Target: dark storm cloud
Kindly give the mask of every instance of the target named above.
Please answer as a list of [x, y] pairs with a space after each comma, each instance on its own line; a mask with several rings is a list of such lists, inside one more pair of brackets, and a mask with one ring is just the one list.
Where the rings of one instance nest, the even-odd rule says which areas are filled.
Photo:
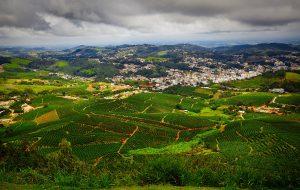
[[137, 3], [131, 0], [127, 1], [121, 0], [0, 0], [0, 26], [11, 26], [38, 29], [47, 29], [50, 25], [40, 16], [43, 14], [50, 14], [55, 16], [62, 17], [68, 19], [74, 23], [79, 25], [79, 21], [85, 21], [95, 23], [103, 23], [113, 25], [122, 25], [125, 27], [123, 20], [123, 18], [127, 16], [132, 15], [142, 14], [137, 7]]
[[154, 0], [144, 0], [144, 8], [150, 12], [173, 13], [178, 13], [184, 15], [189, 15], [197, 17], [205, 17], [220, 16], [252, 25], [263, 26], [267, 26], [282, 25], [287, 24], [291, 22], [296, 22], [300, 21], [300, 0], [199, 0], [162, 0], [158, 1]]
[[25, 0], [23, 3], [23, 1], [7, 0], [1, 0], [0, 3], [0, 26], [11, 26], [16, 27], [31, 28], [39, 30], [44, 30], [49, 28], [49, 27], [48, 23], [37, 14], [40, 10], [40, 7], [35, 5], [34, 3], [31, 3]]
[[[300, 21], [300, 0], [1, 0], [0, 5], [0, 26], [9, 26], [31, 28], [38, 30], [42, 30], [49, 29], [49, 24], [42, 18], [41, 14], [49, 14], [68, 19], [74, 23], [80, 24], [81, 21], [96, 23], [102, 23], [130, 28], [130, 24], [127, 18], [129, 16], [136, 16], [158, 14], [162, 14], [166, 16], [168, 14], [174, 15], [174, 14], [194, 17], [195, 21], [199, 17], [222, 17], [248, 24], [256, 26], [266, 26], [283, 25], [292, 22], [296, 22]], [[181, 17], [178, 22], [185, 22]], [[172, 22], [176, 22], [176, 17], [174, 17]], [[147, 25], [156, 23], [144, 23]], [[186, 22], [191, 22], [190, 18]]]

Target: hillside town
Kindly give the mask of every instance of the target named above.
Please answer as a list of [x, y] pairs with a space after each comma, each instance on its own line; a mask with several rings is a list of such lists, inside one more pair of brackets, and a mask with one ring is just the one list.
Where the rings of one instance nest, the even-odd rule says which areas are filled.
[[[40, 70], [48, 70], [50, 76], [66, 79], [86, 81], [91, 80], [110, 82], [117, 84], [127, 83], [136, 84], [144, 84], [134, 86], [156, 90], [163, 90], [174, 85], [191, 86], [206, 86], [212, 83], [223, 83], [229, 81], [240, 80], [254, 77], [270, 71], [287, 70], [300, 70], [299, 47], [287, 44], [275, 44], [259, 44], [251, 46], [247, 45], [241, 46], [209, 48], [188, 44], [182, 44], [166, 46], [159, 46], [147, 44], [139, 45], [127, 45], [107, 47], [80, 46], [60, 51], [46, 51], [36, 52], [35, 57], [31, 57], [31, 50], [25, 57], [34, 60], [25, 67], [21, 66], [26, 70], [38, 72]], [[15, 54], [24, 56], [27, 52], [20, 51]], [[4, 63], [8, 58], [2, 57]]]
[[[284, 62], [274, 59], [266, 59], [265, 61], [272, 64], [268, 65], [253, 65], [246, 63], [237, 63], [243, 66], [242, 68], [234, 68], [236, 67], [226, 68], [225, 65], [227, 65], [220, 62], [215, 62], [211, 59], [196, 59], [192, 57], [190, 59], [186, 59], [185, 65], [186, 63], [191, 70], [169, 69], [166, 70], [167, 75], [159, 77], [149, 77], [135, 74], [140, 70], [152, 70], [156, 68], [155, 64], [148, 64], [144, 66], [140, 66], [136, 64], [124, 64], [124, 68], [120, 70], [120, 75], [114, 76], [111, 80], [116, 83], [120, 83], [128, 80], [137, 81], [145, 81], [149, 82], [149, 86], [154, 90], [163, 90], [171, 86], [177, 85], [188, 86], [192, 86], [207, 85], [210, 83], [220, 83], [229, 81], [246, 79], [261, 75], [266, 72], [270, 71], [274, 72], [280, 70], [299, 70], [299, 64], [292, 64], [291, 66], [287, 66]], [[212, 68], [205, 65], [217, 65], [220, 67]], [[130, 72], [131, 76], [125, 76]]]

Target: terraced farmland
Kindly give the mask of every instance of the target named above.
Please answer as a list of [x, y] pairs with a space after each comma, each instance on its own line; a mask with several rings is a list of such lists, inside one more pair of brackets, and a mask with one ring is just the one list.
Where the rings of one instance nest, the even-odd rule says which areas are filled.
[[[113, 173], [120, 170], [130, 176], [133, 169], [138, 177], [138, 168], [155, 160], [166, 157], [172, 163], [177, 163], [179, 158], [183, 158], [180, 162], [184, 163], [191, 175], [195, 173], [196, 177], [207, 175], [207, 171], [211, 172], [207, 178], [211, 178], [215, 175], [220, 179], [217, 184], [222, 186], [222, 179], [232, 180], [236, 183], [244, 184], [240, 179], [246, 179], [248, 184], [243, 187], [252, 187], [251, 184], [268, 183], [276, 178], [276, 183], [283, 183], [278, 186], [294, 185], [300, 170], [299, 161], [300, 156], [299, 125], [299, 94], [295, 93], [285, 94], [279, 94], [267, 92], [253, 92], [235, 91], [229, 92], [222, 89], [188, 89], [194, 91], [187, 93], [168, 93], [141, 91], [135, 91], [125, 98], [115, 96], [122, 92], [114, 92], [110, 89], [105, 89], [103, 94], [98, 90], [89, 91], [86, 84], [76, 82], [65, 86], [64, 93], [57, 91], [38, 93], [32, 92], [26, 95], [23, 99], [15, 100], [10, 109], [19, 109], [25, 103], [33, 108], [30, 112], [14, 115], [12, 124], [0, 128], [1, 140], [6, 144], [21, 145], [35, 150], [37, 154], [52, 159], [63, 152], [62, 142], [66, 142], [71, 154], [85, 163], [92, 164], [93, 170], [97, 168], [104, 172], [109, 171], [111, 175], [121, 175]], [[280, 114], [255, 111], [262, 107], [277, 110]], [[229, 177], [233, 173], [241, 178], [235, 179]], [[208, 95], [206, 96], [195, 96], [194, 92]], [[124, 89], [131, 92], [133, 89]], [[266, 176], [262, 177], [255, 178], [260, 175]]]

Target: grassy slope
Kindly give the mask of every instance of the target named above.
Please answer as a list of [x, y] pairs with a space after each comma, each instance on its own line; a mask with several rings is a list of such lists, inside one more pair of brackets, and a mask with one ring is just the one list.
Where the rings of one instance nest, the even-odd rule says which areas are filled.
[[55, 66], [59, 68], [63, 68], [69, 66], [69, 63], [66, 61], [57, 61], [55, 64]]
[[300, 74], [291, 72], [287, 72], [286, 75], [286, 80], [296, 82], [300, 82]]
[[[21, 185], [9, 183], [2, 183], [4, 184], [0, 184], [0, 188], [7, 189], [17, 189], [30, 190], [48, 189], [82, 189], [80, 188], [64, 186], [43, 185]], [[181, 190], [184, 188], [180, 187], [177, 187], [169, 185], [150, 185], [148, 186], [138, 186], [118, 187], [114, 187], [115, 190], [163, 190], [161, 189], [168, 190]], [[193, 187], [185, 186], [184, 189], [186, 190], [212, 190], [219, 189], [221, 188], [211, 187], [200, 187], [202, 188], [197, 187]]]
[[250, 79], [234, 81], [229, 84], [234, 87], [243, 89], [246, 88], [255, 88], [253, 89], [259, 88], [266, 83], [271, 83], [276, 82], [280, 79], [276, 78], [266, 78], [262, 76], [258, 76]]
[[[21, 115], [16, 118], [17, 122], [10, 127], [13, 131], [10, 137], [1, 138], [5, 142], [20, 140], [35, 141], [39, 147], [38, 151], [45, 155], [58, 150], [58, 143], [64, 138], [71, 142], [72, 152], [81, 159], [90, 161], [103, 156], [116, 156], [122, 142], [127, 139], [126, 143], [120, 152], [125, 155], [178, 154], [182, 155], [189, 154], [193, 155], [211, 153], [206, 155], [213, 158], [217, 157], [224, 162], [234, 166], [243, 167], [266, 172], [283, 174], [287, 176], [295, 175], [298, 169], [299, 153], [299, 114], [293, 114], [282, 116], [275, 116], [270, 114], [252, 113], [246, 113], [243, 120], [224, 113], [222, 109], [212, 110], [211, 105], [228, 106], [241, 104], [251, 106], [258, 106], [269, 103], [277, 94], [258, 92], [241, 93], [224, 98], [213, 96], [209, 99], [187, 97], [183, 95], [156, 93], [140, 93], [125, 99], [112, 100], [92, 97], [85, 84], [78, 84], [74, 82], [71, 88], [68, 83], [63, 87], [67, 94], [75, 96], [85, 93], [89, 99], [70, 100], [60, 97], [56, 94], [46, 95], [34, 95], [30, 104], [39, 109]], [[55, 109], [59, 116], [60, 120], [39, 125], [33, 122], [35, 118]], [[276, 103], [298, 105], [299, 94], [292, 94], [278, 97]], [[209, 95], [215, 94], [209, 89], [193, 89], [193, 92]], [[14, 77], [3, 83], [11, 86], [15, 81]], [[225, 130], [216, 130], [220, 123], [226, 124]], [[13, 84], [18, 91], [24, 89], [23, 85]], [[36, 85], [24, 85], [36, 91]], [[176, 138], [179, 131], [181, 132], [177, 142]], [[192, 127], [200, 131], [190, 131]], [[41, 90], [48, 86], [40, 86]], [[61, 89], [57, 89], [57, 93], [61, 93]], [[139, 130], [131, 136], [135, 129]], [[26, 75], [29, 79], [32, 75]], [[8, 92], [12, 90], [6, 88]], [[0, 130], [2, 134], [5, 130]], [[294, 81], [295, 76], [291, 77]]]
[[285, 104], [294, 105], [299, 106], [300, 104], [300, 94], [286, 94], [282, 96], [280, 96], [278, 97], [276, 102], [278, 103]]
[[[227, 84], [234, 87], [242, 89], [250, 88], [257, 89], [262, 87], [266, 84], [271, 84], [277, 82], [277, 83], [281, 83], [283, 80], [278, 77], [272, 77], [272, 78], [264, 76], [258, 76], [253, 78], [242, 80], [233, 81], [228, 83]], [[295, 82], [300, 82], [300, 74], [292, 72], [286, 72], [285, 79], [285, 80]]]

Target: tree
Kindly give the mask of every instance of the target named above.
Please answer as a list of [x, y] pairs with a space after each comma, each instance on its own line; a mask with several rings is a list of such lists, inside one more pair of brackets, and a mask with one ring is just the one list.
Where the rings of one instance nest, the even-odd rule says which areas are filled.
[[71, 149], [71, 143], [69, 141], [68, 142], [66, 138], [62, 138], [61, 142], [59, 144], [60, 149], [62, 150], [66, 150]]
[[4, 137], [9, 137], [13, 135], [13, 130], [11, 128], [7, 128], [4, 132]]
[[176, 106], [176, 109], [181, 110], [183, 110], [183, 108], [181, 104], [176, 104], [175, 108]]

